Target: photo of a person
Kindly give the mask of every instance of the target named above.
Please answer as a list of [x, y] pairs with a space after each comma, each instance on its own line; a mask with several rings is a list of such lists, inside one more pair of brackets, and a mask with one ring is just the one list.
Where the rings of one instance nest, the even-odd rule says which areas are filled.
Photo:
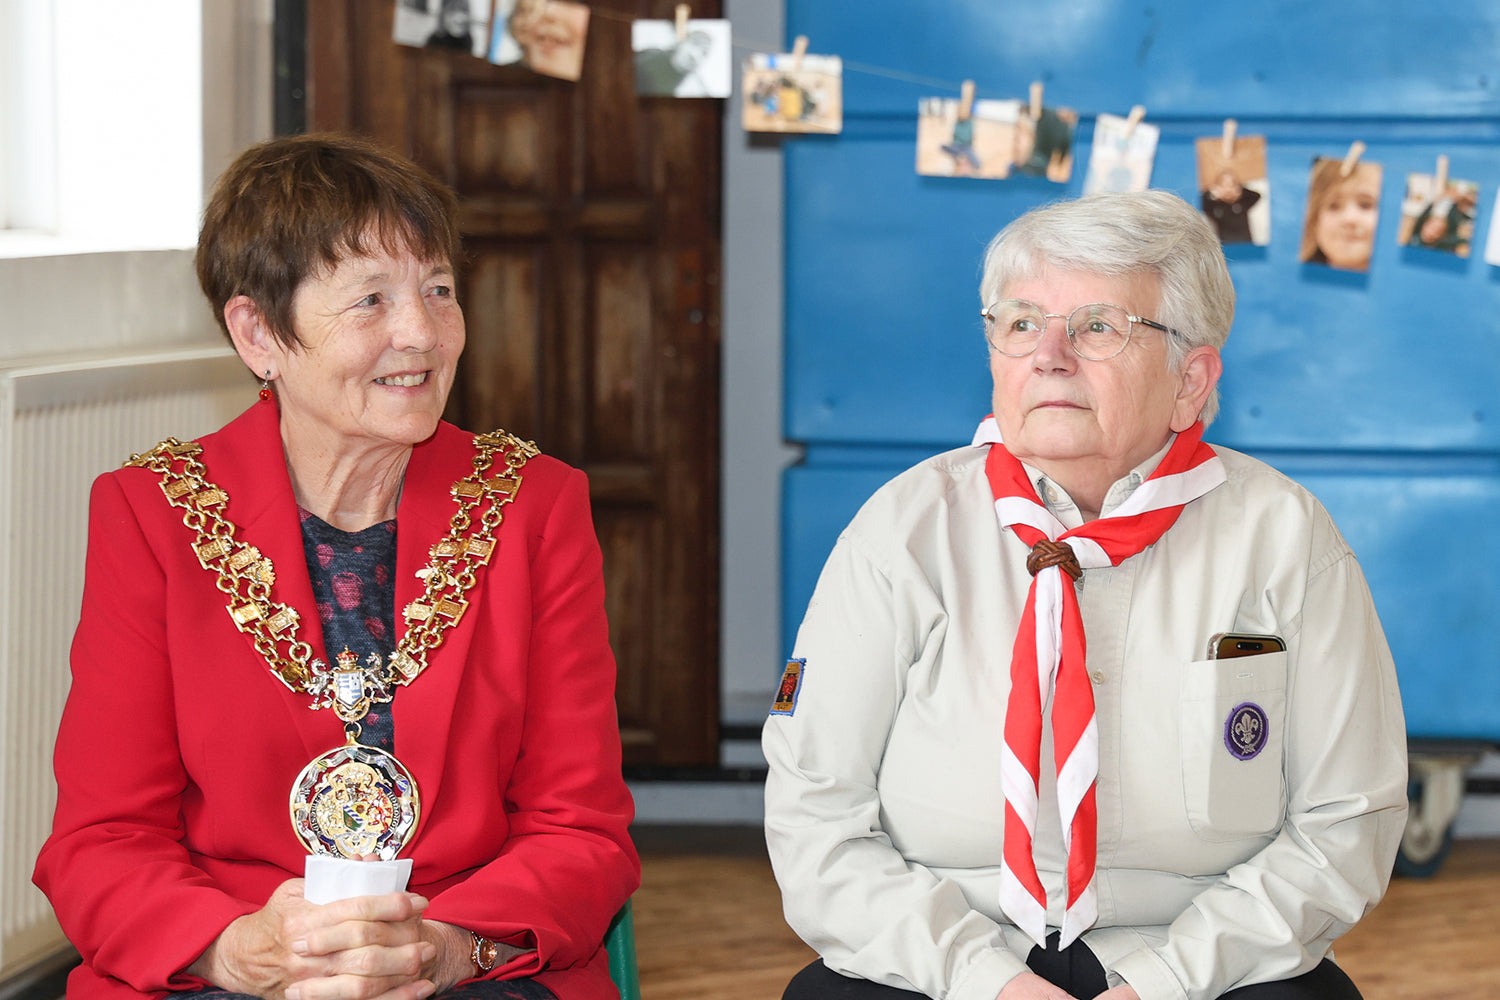
[[1199, 138], [1195, 142], [1201, 210], [1213, 225], [1222, 245], [1249, 244], [1264, 246], [1268, 244], [1270, 228], [1269, 199], [1264, 136], [1241, 136], [1227, 150], [1221, 136]]
[[482, 57], [485, 53], [489, 27], [489, 0], [401, 0], [396, 9], [393, 27], [393, 39], [400, 44], [462, 52]]
[[1440, 178], [1433, 175], [1408, 173], [1406, 196], [1401, 207], [1403, 215], [1398, 236], [1400, 245], [1420, 247], [1464, 258], [1469, 256], [1478, 206], [1478, 184], [1471, 181]]
[[1015, 136], [1014, 162], [1018, 172], [1032, 176], [1044, 177], [1058, 183], [1064, 183], [1071, 177], [1072, 159], [1071, 147], [1078, 116], [1073, 109], [1042, 107], [1038, 116], [1032, 117], [1028, 106], [1018, 105], [1019, 111]]
[[468, 0], [441, 0], [437, 18], [437, 24], [425, 43], [427, 47], [447, 48], [463, 51], [472, 51], [474, 43], [472, 18]]
[[980, 162], [973, 149], [974, 135], [974, 124], [971, 110], [960, 109], [953, 123], [951, 139], [941, 147], [942, 151], [953, 159], [953, 174], [957, 176], [977, 172]]
[[489, 55], [490, 62], [501, 64], [520, 62], [538, 74], [573, 81], [580, 79], [590, 13], [588, 5], [567, 0], [500, 0], [497, 8], [496, 27]]
[[731, 95], [730, 29], [728, 20], [687, 20], [685, 31], [679, 36], [674, 22], [662, 20], [636, 20], [632, 25], [636, 93], [643, 96], [702, 97], [723, 98]]
[[1325, 265], [1337, 269], [1361, 272], [1367, 271], [1372, 254], [1376, 229], [1383, 172], [1379, 164], [1363, 161], [1351, 164], [1348, 173], [1344, 172], [1344, 161], [1334, 158], [1315, 158], [1310, 177], [1308, 201], [1299, 256], [1299, 261]]
[[743, 64], [742, 87], [743, 94], [742, 123], [746, 131], [763, 132], [835, 133], [842, 129], [842, 61], [838, 56], [803, 55], [798, 69], [793, 55], [756, 53], [747, 58]]
[[1138, 121], [1132, 129], [1127, 118], [1101, 112], [1096, 119], [1092, 148], [1083, 188], [1085, 194], [1101, 191], [1136, 191], [1148, 189], [1160, 132], [1159, 127]]
[[1252, 243], [1248, 212], [1261, 198], [1259, 192], [1245, 187], [1236, 176], [1233, 170], [1225, 168], [1215, 179], [1213, 185], [1201, 194], [1201, 208], [1214, 224], [1222, 244]]
[[1020, 110], [1020, 101], [978, 100], [969, 102], [967, 115], [964, 101], [957, 98], [921, 98], [918, 118], [916, 171], [919, 175], [989, 179], [1001, 179], [1009, 176], [1013, 161], [1016, 125]]

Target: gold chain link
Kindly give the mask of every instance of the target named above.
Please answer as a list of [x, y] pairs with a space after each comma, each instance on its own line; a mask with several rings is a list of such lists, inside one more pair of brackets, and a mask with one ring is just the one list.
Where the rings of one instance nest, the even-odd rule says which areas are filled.
[[[148, 452], [131, 456], [123, 465], [150, 469], [162, 476], [160, 487], [170, 505], [183, 509], [182, 522], [196, 534], [191, 546], [203, 568], [216, 574], [216, 587], [229, 597], [226, 609], [239, 630], [250, 635], [257, 651], [265, 658], [273, 674], [290, 689], [320, 696], [315, 680], [327, 667], [313, 658], [311, 646], [298, 638], [300, 616], [294, 608], [270, 598], [275, 573], [271, 561], [252, 545], [235, 538], [237, 526], [220, 513], [230, 497], [207, 479], [199, 444], [168, 438]], [[386, 663], [392, 684], [409, 685], [427, 666], [427, 653], [440, 645], [446, 630], [459, 622], [468, 604], [463, 595], [477, 583], [477, 570], [488, 563], [494, 548], [494, 536], [503, 521], [503, 507], [514, 500], [521, 483], [520, 472], [528, 460], [540, 453], [534, 444], [500, 430], [474, 437], [473, 472], [449, 489], [459, 508], [450, 520], [450, 531], [430, 549], [430, 563], [418, 575], [424, 578], [424, 594], [402, 610], [408, 630]], [[497, 450], [504, 450], [505, 472], [487, 480]], [[483, 504], [479, 527], [471, 531], [474, 511]]]

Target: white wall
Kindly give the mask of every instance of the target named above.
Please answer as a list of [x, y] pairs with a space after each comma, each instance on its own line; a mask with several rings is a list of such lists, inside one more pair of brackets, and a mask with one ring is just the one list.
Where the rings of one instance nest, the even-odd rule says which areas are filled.
[[[121, 348], [220, 342], [221, 337], [192, 275], [192, 249], [83, 253], [53, 253], [35, 257], [0, 258], [0, 363], [64, 353], [99, 352]], [[190, 170], [178, 180], [205, 191], [237, 150], [271, 132], [271, 0], [202, 0], [201, 155], [191, 156]], [[116, 162], [147, 163], [159, 156], [148, 115], [140, 128], [110, 135], [96, 154], [96, 170], [109, 171]], [[179, 108], [199, 106], [196, 97], [176, 93], [171, 102]], [[176, 242], [191, 247], [196, 222], [179, 232]]]

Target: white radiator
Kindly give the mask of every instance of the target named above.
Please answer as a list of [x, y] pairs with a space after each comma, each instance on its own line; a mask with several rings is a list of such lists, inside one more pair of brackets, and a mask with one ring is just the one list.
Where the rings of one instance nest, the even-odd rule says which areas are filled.
[[0, 982], [68, 948], [46, 900], [29, 881], [36, 855], [50, 829], [56, 796], [50, 761], [57, 725], [69, 684], [68, 651], [80, 604], [86, 540], [88, 492], [93, 478], [169, 435], [188, 439], [218, 428], [255, 401], [255, 384], [227, 346], [13, 367], [0, 370], [0, 768]]

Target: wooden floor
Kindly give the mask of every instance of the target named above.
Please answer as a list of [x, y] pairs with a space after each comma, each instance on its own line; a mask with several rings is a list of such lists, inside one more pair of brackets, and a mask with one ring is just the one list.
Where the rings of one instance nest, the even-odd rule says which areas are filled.
[[[776, 888], [757, 830], [674, 830], [640, 830], [637, 839], [643, 858], [643, 884], [633, 902], [643, 1000], [777, 1000], [789, 977], [815, 956], [785, 925]], [[1335, 947], [1339, 961], [1360, 987], [1366, 1000], [1475, 1000], [1500, 993], [1500, 840], [1459, 841], [1440, 873], [1431, 880], [1395, 880], [1383, 903]]]

